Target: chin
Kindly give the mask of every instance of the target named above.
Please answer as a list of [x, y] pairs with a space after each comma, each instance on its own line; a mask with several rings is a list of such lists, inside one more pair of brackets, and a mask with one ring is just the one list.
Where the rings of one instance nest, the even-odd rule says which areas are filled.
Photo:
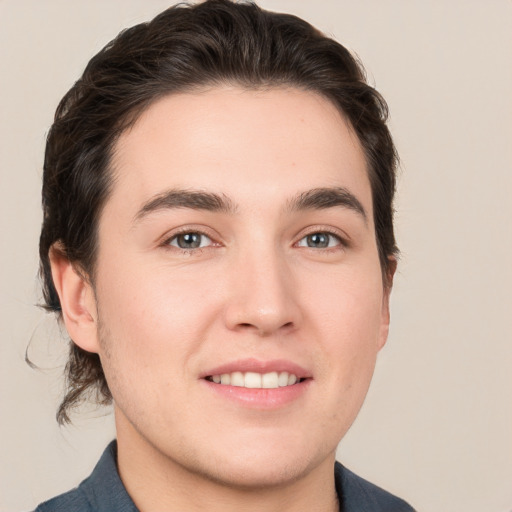
[[[216, 453], [210, 452], [207, 458], [199, 456], [196, 461], [192, 470], [202, 474], [202, 476], [214, 482], [234, 488], [245, 489], [278, 488], [299, 480], [324, 460], [329, 457], [329, 453], [308, 453], [304, 443], [288, 443], [281, 438], [278, 442], [256, 443], [238, 445], [233, 443], [229, 446], [216, 446]], [[332, 457], [334, 460], [334, 450], [332, 450]], [[206, 449], [203, 454], [209, 453]]]
[[203, 476], [216, 483], [235, 488], [246, 490], [258, 490], [264, 488], [268, 489], [282, 487], [297, 481], [311, 470], [311, 463], [305, 460], [280, 460], [273, 458], [262, 462], [261, 457], [257, 460], [251, 459], [229, 461], [223, 464], [216, 464], [214, 467], [204, 468]]

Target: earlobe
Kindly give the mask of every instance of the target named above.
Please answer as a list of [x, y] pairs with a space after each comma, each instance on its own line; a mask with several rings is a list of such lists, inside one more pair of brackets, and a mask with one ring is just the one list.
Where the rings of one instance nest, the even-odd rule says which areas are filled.
[[89, 352], [99, 352], [99, 347], [97, 333], [97, 311], [93, 288], [85, 276], [80, 273], [55, 244], [50, 251], [50, 259], [53, 281], [59, 297], [62, 311], [62, 317], [68, 333], [73, 342], [81, 348]]
[[390, 294], [392, 289], [393, 281], [397, 266], [397, 260], [395, 256], [389, 256], [388, 259], [388, 268], [387, 266], [383, 294], [381, 317], [381, 326], [379, 340], [379, 350], [383, 348], [387, 340], [389, 331], [390, 315], [390, 309], [389, 305], [390, 301]]

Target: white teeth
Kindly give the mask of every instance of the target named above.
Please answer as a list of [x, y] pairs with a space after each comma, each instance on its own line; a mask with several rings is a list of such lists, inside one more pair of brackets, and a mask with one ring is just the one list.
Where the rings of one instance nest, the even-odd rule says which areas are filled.
[[217, 384], [258, 389], [269, 389], [289, 386], [295, 384], [299, 380], [295, 374], [284, 372], [271, 372], [263, 374], [252, 372], [237, 372], [239, 371], [228, 374], [214, 375], [210, 377], [211, 381]]
[[252, 372], [246, 372], [245, 375], [244, 383], [244, 387], [249, 388], [261, 388], [262, 386], [262, 378], [261, 374]]
[[284, 387], [288, 385], [288, 382], [289, 376], [288, 372], [281, 372], [278, 377], [278, 383], [279, 387]]
[[231, 375], [231, 384], [232, 386], [243, 387], [244, 385], [244, 376], [242, 372], [233, 372]]
[[277, 372], [273, 372], [262, 375], [262, 387], [265, 388], [277, 388], [279, 387], [278, 380], [278, 376]]

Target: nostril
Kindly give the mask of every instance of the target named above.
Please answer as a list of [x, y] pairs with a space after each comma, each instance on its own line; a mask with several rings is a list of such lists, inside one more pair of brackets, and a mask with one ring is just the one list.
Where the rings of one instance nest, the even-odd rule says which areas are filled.
[[[259, 328], [258, 327], [258, 326], [248, 322], [238, 323], [238, 327], [242, 329], [249, 329], [264, 330]], [[294, 322], [290, 321], [280, 326], [280, 329], [288, 329], [293, 328], [294, 324]]]

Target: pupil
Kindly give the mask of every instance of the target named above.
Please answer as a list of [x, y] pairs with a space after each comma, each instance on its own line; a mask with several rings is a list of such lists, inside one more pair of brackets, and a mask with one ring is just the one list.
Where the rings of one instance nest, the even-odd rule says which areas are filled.
[[192, 248], [199, 248], [201, 241], [201, 235], [197, 233], [186, 233], [178, 237], [178, 243], [179, 247], [187, 249]]
[[328, 247], [329, 240], [327, 235], [320, 233], [314, 233], [316, 234], [309, 235], [308, 238], [308, 247], [323, 248]]

